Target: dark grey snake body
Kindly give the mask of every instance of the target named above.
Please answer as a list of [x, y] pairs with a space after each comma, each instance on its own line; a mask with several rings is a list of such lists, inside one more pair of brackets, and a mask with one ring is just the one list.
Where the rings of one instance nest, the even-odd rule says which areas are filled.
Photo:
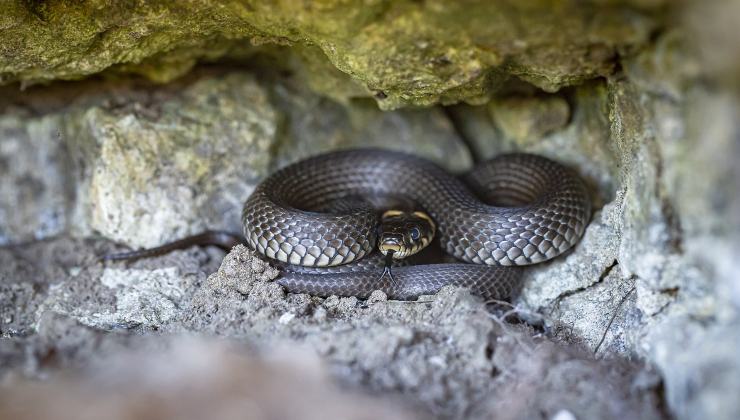
[[[479, 166], [466, 177], [467, 184], [429, 161], [402, 153], [378, 150], [353, 150], [329, 153], [300, 161], [276, 172], [262, 182], [244, 204], [242, 219], [247, 243], [259, 253], [287, 264], [277, 281], [290, 291], [313, 294], [367, 297], [373, 290], [384, 290], [389, 298], [404, 299], [435, 292], [445, 285], [468, 287], [485, 298], [507, 299], [518, 282], [520, 272], [515, 267], [543, 262], [563, 253], [578, 242], [590, 218], [590, 203], [583, 183], [567, 168], [546, 158], [527, 154], [512, 154], [500, 156]], [[436, 223], [439, 241], [446, 253], [471, 264], [435, 264], [394, 268], [394, 283], [387, 277], [379, 281], [379, 271], [355, 263], [372, 252], [375, 246], [379, 213], [365, 198], [379, 196], [399, 197], [411, 201], [429, 214]], [[315, 268], [301, 270], [298, 265]]]

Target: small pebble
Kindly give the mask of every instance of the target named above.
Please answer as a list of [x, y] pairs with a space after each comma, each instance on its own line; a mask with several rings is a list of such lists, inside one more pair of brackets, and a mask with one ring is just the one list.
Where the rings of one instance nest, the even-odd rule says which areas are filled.
[[287, 312], [280, 317], [278, 321], [281, 324], [286, 325], [290, 323], [295, 317], [295, 316], [296, 315], [291, 312]]
[[328, 314], [326, 308], [320, 306], [315, 309], [315, 310], [313, 314], [313, 317], [315, 321], [320, 322], [324, 322], [327, 320], [327, 316]]
[[574, 414], [567, 410], [559, 410], [555, 415], [551, 417], [551, 420], [577, 420], [577, 419]]
[[387, 300], [387, 294], [380, 290], [376, 290], [371, 293], [371, 294], [367, 300], [368, 305], [369, 304], [373, 304], [379, 302], [386, 302]]

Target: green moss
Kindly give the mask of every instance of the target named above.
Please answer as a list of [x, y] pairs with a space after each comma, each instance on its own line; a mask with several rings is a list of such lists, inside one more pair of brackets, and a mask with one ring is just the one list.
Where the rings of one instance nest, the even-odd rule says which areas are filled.
[[256, 44], [301, 46], [298, 51], [310, 85], [336, 99], [373, 95], [382, 108], [465, 101], [481, 104], [509, 77], [518, 77], [549, 91], [610, 73], [616, 52], [644, 42], [656, 24], [652, 19], [628, 6], [591, 4], [578, 1], [533, 0], [516, 2], [465, 1], [331, 1], [306, 2], [254, 0], [141, 1], [127, 0], [47, 1], [7, 0], [0, 9], [0, 82], [34, 83], [60, 79], [77, 79], [107, 70], [133, 72], [162, 83], [186, 73], [198, 61], [228, 57], [234, 46]]

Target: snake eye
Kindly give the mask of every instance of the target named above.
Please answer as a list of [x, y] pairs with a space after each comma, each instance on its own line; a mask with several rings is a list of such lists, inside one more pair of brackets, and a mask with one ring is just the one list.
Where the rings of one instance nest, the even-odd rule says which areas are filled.
[[418, 228], [414, 228], [410, 229], [410, 235], [413, 240], [418, 240], [420, 236], [420, 232]]

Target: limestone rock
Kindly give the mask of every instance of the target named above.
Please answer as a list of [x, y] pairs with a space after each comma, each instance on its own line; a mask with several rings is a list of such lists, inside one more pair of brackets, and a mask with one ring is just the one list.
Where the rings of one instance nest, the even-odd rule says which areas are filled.
[[80, 186], [82, 212], [90, 228], [109, 237], [138, 246], [154, 246], [171, 238], [209, 227], [227, 227], [239, 232], [240, 204], [268, 169], [271, 148], [276, 137], [278, 113], [270, 104], [267, 92], [248, 77], [231, 76], [222, 80], [214, 79], [201, 81], [183, 90], [181, 94], [154, 106], [133, 102], [127, 107], [113, 110], [96, 107], [82, 110], [70, 124], [67, 133], [78, 152], [92, 147], [94, 151], [86, 155], [85, 179]]
[[562, 128], [568, 123], [570, 116], [570, 106], [562, 97], [553, 95], [549, 97], [539, 98], [509, 98], [493, 102], [490, 106], [493, 119], [505, 136], [513, 139], [523, 146], [529, 141], [537, 141], [547, 134]]
[[23, 239], [38, 239], [58, 234], [64, 231], [70, 218], [74, 200], [74, 184], [66, 181], [70, 164], [64, 143], [59, 141], [62, 126], [59, 117], [54, 115], [35, 118], [21, 112], [17, 114], [7, 114], [0, 116], [0, 178], [0, 245]]
[[[551, 416], [564, 409], [583, 417], [602, 411], [604, 418], [623, 418], [639, 412], [643, 418], [660, 418], [656, 403], [658, 382], [653, 373], [643, 372], [641, 366], [618, 361], [602, 361], [579, 349], [553, 343], [544, 337], [533, 338], [530, 328], [506, 324], [498, 312], [490, 312], [466, 290], [445, 288], [435, 296], [425, 296], [414, 302], [379, 300], [364, 303], [355, 298], [320, 298], [287, 294], [271, 280], [278, 272], [240, 245], [224, 258], [218, 271], [205, 278], [206, 273], [215, 270], [221, 256], [210, 258], [205, 252], [194, 249], [135, 263], [93, 263], [95, 254], [111, 246], [103, 241], [78, 242], [65, 238], [41, 243], [20, 252], [25, 256], [40, 253], [43, 257], [29, 262], [34, 271], [28, 277], [21, 271], [16, 280], [20, 285], [38, 281], [38, 299], [44, 301], [33, 314], [35, 334], [7, 334], [0, 342], [0, 363], [10, 368], [0, 372], [8, 389], [25, 389], [21, 377], [53, 379], [44, 386], [61, 396], [70, 387], [83, 386], [95, 378], [120, 384], [130, 379], [140, 389], [152, 380], [163, 395], [178, 389], [184, 378], [173, 380], [169, 372], [187, 372], [199, 366], [214, 375], [210, 380], [243, 383], [233, 375], [241, 363], [216, 349], [225, 342], [236, 341], [275, 360], [281, 349], [290, 349], [290, 358], [301, 360], [300, 354], [323, 359], [322, 377], [330, 376], [348, 389], [371, 391], [376, 396], [412, 404], [420, 412], [441, 417], [489, 418], [504, 411], [512, 418], [528, 418], [533, 411]], [[60, 369], [73, 369], [79, 377], [72, 384], [62, 385], [56, 379]], [[170, 333], [207, 335], [207, 340], [171, 340]], [[607, 392], [614, 398], [591, 398], [582, 390], [594, 388]], [[518, 404], [521, 393], [545, 396], [530, 404]], [[55, 257], [61, 249], [75, 249], [68, 259]], [[51, 273], [73, 271], [73, 277], [53, 279]], [[19, 272], [0, 265], [0, 276]], [[0, 411], [14, 406], [0, 401]], [[290, 382], [305, 380], [305, 373]], [[150, 332], [148, 339], [135, 333]], [[194, 354], [199, 364], [187, 357]], [[9, 251], [0, 250], [1, 259]], [[80, 398], [72, 394], [70, 403]], [[577, 383], [577, 387], [562, 384]]]
[[[369, 100], [357, 100], [345, 105], [317, 95], [290, 80], [258, 81], [252, 74], [234, 72], [203, 75], [161, 92], [147, 92], [139, 87], [110, 87], [115, 99], [92, 92], [77, 95], [70, 104], [53, 108], [42, 118], [24, 117], [23, 108], [4, 117], [8, 138], [2, 142], [8, 161], [12, 151], [16, 164], [8, 166], [0, 186], [4, 192], [0, 210], [0, 241], [11, 242], [42, 238], [70, 229], [84, 235], [96, 232], [131, 246], [149, 247], [208, 228], [241, 232], [240, 207], [259, 181], [276, 168], [305, 157], [338, 148], [361, 147], [383, 147], [419, 154], [458, 172], [471, 168], [471, 155], [441, 109], [382, 112]], [[28, 211], [17, 211], [15, 201], [29, 202]]]
[[[326, 60], [353, 79], [366, 96], [373, 95], [381, 106], [387, 109], [409, 104], [418, 105], [464, 101], [483, 102], [505, 79], [514, 76], [549, 91], [612, 73], [617, 53], [646, 41], [658, 23], [651, 12], [657, 6], [571, 1], [556, 3], [539, 0], [520, 2], [361, 2], [324, 1], [311, 6], [302, 3], [259, 1], [230, 2], [217, 0], [183, 3], [170, 0], [160, 0], [137, 4], [96, 0], [83, 3], [11, 1], [5, 2], [0, 10], [0, 81], [30, 83], [60, 79], [77, 79], [109, 69], [137, 72], [157, 81], [168, 81], [189, 71], [198, 60], [211, 60], [248, 49], [248, 44], [280, 44], [310, 46], [310, 61]], [[313, 79], [339, 80], [335, 74], [314, 73]], [[312, 84], [333, 90], [333, 83], [320, 82]]]

